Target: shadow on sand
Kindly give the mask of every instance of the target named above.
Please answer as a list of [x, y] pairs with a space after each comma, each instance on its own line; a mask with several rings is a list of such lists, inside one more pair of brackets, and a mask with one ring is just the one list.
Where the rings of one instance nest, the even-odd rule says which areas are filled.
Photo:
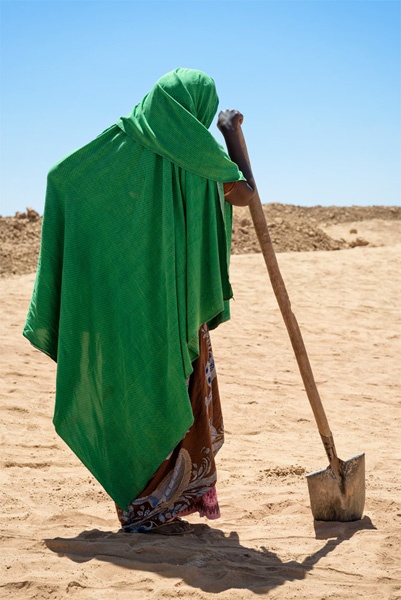
[[180, 578], [188, 585], [206, 592], [217, 593], [231, 589], [248, 589], [258, 594], [267, 592], [289, 581], [303, 579], [322, 558], [326, 556], [344, 541], [349, 539], [358, 531], [376, 529], [369, 518], [365, 516], [362, 520], [348, 523], [335, 523], [315, 522], [316, 540], [327, 540], [321, 549], [306, 557], [302, 562], [292, 561], [283, 562], [277, 554], [263, 547], [259, 549], [249, 548], [241, 545], [237, 531], [225, 536], [223, 531], [202, 524], [194, 525], [195, 532], [186, 536], [170, 537], [147, 534], [135, 534], [104, 532], [97, 530], [83, 531], [75, 538], [57, 538], [43, 540], [49, 549], [76, 562], [84, 562], [94, 559], [116, 564], [121, 568], [153, 572], [165, 577]]

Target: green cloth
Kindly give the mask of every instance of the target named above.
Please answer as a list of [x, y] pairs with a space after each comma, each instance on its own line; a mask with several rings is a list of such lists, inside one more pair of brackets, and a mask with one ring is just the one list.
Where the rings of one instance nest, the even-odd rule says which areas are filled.
[[228, 270], [231, 229], [231, 207], [224, 201], [222, 183], [244, 178], [208, 130], [219, 103], [213, 80], [202, 72], [178, 68], [160, 79], [131, 115], [118, 121], [94, 140], [58, 163], [49, 173], [38, 270], [24, 334], [32, 344], [58, 362], [54, 421], [55, 429], [121, 508], [125, 508], [140, 492], [169, 453], [184, 436], [193, 421], [186, 382], [198, 353], [198, 329], [206, 321], [212, 328], [229, 318], [228, 301], [232, 296]]

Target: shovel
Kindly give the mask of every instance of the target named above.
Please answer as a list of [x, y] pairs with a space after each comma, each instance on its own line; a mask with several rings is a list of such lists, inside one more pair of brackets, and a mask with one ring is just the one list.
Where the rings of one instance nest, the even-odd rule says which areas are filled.
[[[295, 316], [291, 309], [291, 305], [283, 279], [281, 275], [257, 189], [255, 187], [255, 193], [249, 206], [252, 218], [274, 292], [288, 332], [308, 398], [312, 408], [321, 438], [330, 464], [327, 468], [313, 472], [307, 475], [307, 479], [312, 512], [314, 519], [325, 521], [354, 521], [362, 518], [365, 499], [365, 457], [364, 453], [355, 456], [345, 461], [340, 460], [337, 455], [332, 434], [327, 419], [316, 385], [302, 336]], [[239, 132], [241, 145], [249, 164], [249, 157], [241, 126]]]

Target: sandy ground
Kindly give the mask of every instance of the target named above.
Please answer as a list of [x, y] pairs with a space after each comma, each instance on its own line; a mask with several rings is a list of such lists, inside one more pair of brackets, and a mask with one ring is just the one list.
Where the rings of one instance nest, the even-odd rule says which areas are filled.
[[[352, 523], [315, 523], [311, 515], [305, 473], [328, 466], [282, 320], [260, 254], [232, 256], [232, 281], [236, 297], [232, 307], [232, 320], [212, 334], [228, 438], [218, 458], [218, 492], [223, 517], [214, 523], [192, 517], [196, 533], [177, 538], [119, 533], [112, 502], [67, 447], [57, 438], [51, 422], [54, 397], [55, 365], [24, 341], [21, 332], [35, 275], [29, 274], [0, 279], [2, 309], [1, 328], [1, 435], [3, 468], [1, 472], [1, 597], [7, 599], [158, 599], [178, 598], [231, 600], [264, 597], [275, 599], [401, 599], [400, 536], [401, 525], [400, 440], [400, 351], [401, 347], [400, 268], [401, 243], [389, 245], [328, 252], [279, 254], [279, 261], [304, 338], [340, 456], [343, 460], [361, 452], [366, 452], [366, 507], [363, 519]], [[380, 244], [384, 234], [370, 225]]]

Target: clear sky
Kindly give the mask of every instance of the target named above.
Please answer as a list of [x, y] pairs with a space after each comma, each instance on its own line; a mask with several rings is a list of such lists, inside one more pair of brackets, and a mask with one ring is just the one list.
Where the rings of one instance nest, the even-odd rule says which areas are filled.
[[[1, 58], [1, 215], [10, 215], [30, 205], [42, 213], [47, 172], [56, 161], [87, 142], [134, 107], [163, 73], [180, 66], [202, 69], [215, 79], [220, 99], [220, 108], [238, 108], [245, 116], [244, 131], [262, 201], [305, 205], [400, 204], [400, 2], [395, 0], [270, 0], [102, 1], [97, 0], [39, 1], [0, 0], [2, 37]], [[213, 122], [212, 131], [221, 142], [220, 135]]]

